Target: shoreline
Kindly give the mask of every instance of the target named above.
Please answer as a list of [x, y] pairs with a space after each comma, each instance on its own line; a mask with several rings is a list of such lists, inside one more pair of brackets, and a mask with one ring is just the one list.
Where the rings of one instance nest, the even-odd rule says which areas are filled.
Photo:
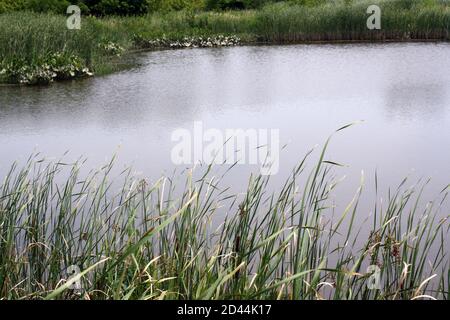
[[450, 6], [444, 3], [430, 4], [419, 2], [411, 6], [401, 2], [375, 0], [382, 13], [378, 26], [372, 29], [369, 23], [372, 16], [367, 13], [369, 2], [341, 3], [329, 2], [321, 5], [309, 6], [284, 2], [263, 6], [259, 9], [236, 11], [188, 11], [154, 12], [139, 16], [81, 16], [82, 22], [80, 29], [67, 28], [67, 17], [63, 15], [25, 11], [18, 11], [0, 14], [0, 45], [1, 83], [23, 83], [29, 85], [46, 85], [55, 81], [78, 78], [86, 76], [110, 74], [123, 68], [120, 64], [114, 63], [124, 55], [149, 50], [181, 49], [187, 47], [216, 47], [242, 45], [290, 45], [427, 42], [450, 42]]
[[[253, 41], [244, 41], [238, 44], [231, 46], [199, 47], [174, 48], [168, 47], [140, 48], [125, 51], [119, 59], [121, 59], [125, 56], [129, 56], [134, 54], [141, 53], [159, 51], [185, 50], [194, 49], [232, 48], [234, 47], [269, 46], [285, 46], [308, 45], [345, 45], [349, 44], [353, 45], [362, 44], [396, 44], [419, 43], [432, 43], [439, 44], [450, 43], [450, 40], [436, 39], [386, 39], [382, 40], [323, 40], [301, 41], [285, 42], [287, 41], [277, 42]], [[73, 81], [85, 80], [91, 78], [97, 78], [103, 76], [110, 75], [121, 71], [128, 70], [126, 68], [100, 74], [85, 78], [78, 78], [54, 81], [59, 83]], [[32, 86], [36, 87], [52, 85], [51, 84], [39, 85], [40, 84], [35, 85], [15, 83], [0, 82], [0, 88], [17, 87], [27, 87]], [[108, 66], [115, 65], [112, 63], [108, 64]]]

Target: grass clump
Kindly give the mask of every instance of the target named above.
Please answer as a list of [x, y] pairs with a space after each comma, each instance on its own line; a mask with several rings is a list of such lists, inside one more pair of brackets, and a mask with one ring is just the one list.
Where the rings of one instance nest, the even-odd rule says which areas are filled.
[[[133, 176], [131, 169], [123, 171], [119, 179], [110, 180], [113, 162], [88, 174], [81, 174], [83, 162], [69, 164], [50, 162], [34, 157], [22, 168], [14, 165], [4, 179], [0, 189], [0, 297], [6, 299], [311, 299], [445, 299], [449, 298], [448, 281], [448, 217], [438, 219], [449, 190], [444, 190], [438, 200], [421, 207], [420, 200], [421, 188], [405, 188], [405, 180], [381, 205], [378, 201], [369, 217], [362, 217], [358, 205], [363, 186], [358, 189], [354, 198], [343, 212], [335, 212], [331, 196], [337, 185], [332, 173], [334, 165], [326, 160], [324, 149], [316, 165], [307, 172], [307, 156], [292, 172], [286, 182], [274, 194], [268, 191], [268, 177], [251, 176], [245, 194], [231, 195], [210, 167], [198, 179], [191, 170], [184, 175], [184, 183], [172, 178], [162, 178], [153, 183]], [[67, 269], [73, 265], [80, 267], [81, 290], [71, 288]], [[366, 268], [375, 264], [380, 270], [380, 290], [370, 290], [367, 285], [372, 273]], [[367, 218], [364, 225], [356, 224], [362, 218]]]
[[40, 57], [36, 62], [31, 65], [24, 60], [20, 59], [0, 63], [0, 81], [3, 77], [4, 82], [32, 85], [45, 85], [58, 80], [65, 80], [89, 77], [93, 75], [78, 57], [60, 53], [54, 53], [44, 57]]
[[96, 18], [87, 18], [81, 30], [67, 30], [65, 17], [51, 14], [42, 14], [26, 12], [1, 14], [0, 17], [0, 67], [3, 71], [0, 82], [34, 84], [44, 84], [56, 80], [86, 76], [90, 73], [102, 74], [103, 68], [108, 68], [118, 60], [117, 56], [123, 53], [127, 43], [117, 41], [119, 35], [115, 35], [113, 30], [109, 30], [101, 25]]

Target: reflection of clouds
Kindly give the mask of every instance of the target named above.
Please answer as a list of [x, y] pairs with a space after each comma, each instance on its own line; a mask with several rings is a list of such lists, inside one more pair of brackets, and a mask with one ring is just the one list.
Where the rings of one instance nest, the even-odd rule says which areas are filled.
[[386, 111], [390, 117], [399, 118], [407, 120], [413, 120], [439, 117], [443, 113], [445, 113], [447, 99], [446, 98], [446, 88], [443, 84], [437, 83], [405, 83], [407, 84], [398, 83], [388, 89], [385, 97], [386, 101], [385, 105]]

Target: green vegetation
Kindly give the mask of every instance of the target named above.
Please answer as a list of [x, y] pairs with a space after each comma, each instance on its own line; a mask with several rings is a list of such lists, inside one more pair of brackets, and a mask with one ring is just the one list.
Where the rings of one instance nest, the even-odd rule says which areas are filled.
[[[5, 12], [21, 10], [29, 10], [37, 12], [50, 12], [64, 14], [68, 5], [75, 4], [79, 6], [85, 14], [89, 14], [101, 16], [110, 15], [140, 15], [148, 13], [176, 11], [181, 10], [203, 10], [248, 9], [253, 9], [262, 7], [263, 5], [281, 1], [273, 0], [131, 0], [75, 0], [71, 1], [67, 0], [0, 0], [0, 13]], [[291, 3], [304, 4], [318, 4], [327, 2], [329, 0], [298, 0]]]
[[[250, 177], [246, 194], [231, 195], [219, 178], [213, 176], [211, 166], [198, 180], [191, 171], [179, 177], [163, 178], [153, 183], [134, 176], [131, 169], [123, 171], [119, 178], [110, 180], [113, 161], [98, 171], [81, 174], [83, 161], [72, 164], [48, 162], [35, 156], [22, 168], [14, 165], [3, 181], [0, 190], [0, 298], [12, 299], [244, 299], [449, 299], [448, 233], [449, 227], [448, 218], [439, 220], [440, 208], [444, 206], [449, 189], [444, 190], [436, 201], [421, 205], [422, 186], [406, 188], [406, 180], [380, 204], [377, 200], [371, 215], [358, 207], [363, 188], [363, 183], [345, 210], [337, 213], [331, 196], [338, 185], [332, 174], [334, 164], [325, 160], [326, 146], [314, 167], [307, 170], [310, 154], [292, 171], [292, 175], [276, 193], [268, 193], [268, 178], [257, 176]], [[74, 264], [84, 271], [78, 276], [84, 292], [72, 288], [66, 270]], [[371, 290], [367, 287], [373, 273], [366, 271], [369, 264], [380, 267], [381, 290]], [[377, 188], [375, 199], [382, 197]]]
[[0, 77], [6, 80], [6, 82], [31, 85], [41, 85], [48, 84], [56, 80], [63, 80], [74, 79], [91, 76], [93, 74], [84, 66], [82, 61], [77, 56], [70, 56], [64, 53], [57, 53], [55, 54], [49, 54], [39, 61], [35, 62], [31, 65], [20, 58], [4, 64], [2, 70], [0, 70]]
[[[340, 5], [352, 5], [366, 1], [363, 0], [70, 0], [0, 0], [0, 13], [23, 10], [28, 10], [38, 12], [51, 12], [61, 14], [65, 14], [67, 6], [74, 4], [79, 6], [85, 14], [101, 16], [110, 15], [141, 15], [149, 13], [177, 11], [184, 10], [199, 11], [218, 10], [240, 10], [259, 9], [265, 6], [282, 2], [291, 5], [295, 5], [309, 7], [315, 7], [329, 4]], [[409, 9], [417, 6], [426, 7], [430, 7], [441, 4], [445, 4], [449, 0], [390, 0], [397, 7], [401, 7]]]
[[[385, 0], [363, 1], [295, 1], [269, 4], [255, 10], [223, 11], [196, 11], [190, 10], [174, 11], [170, 8], [146, 15], [121, 17], [117, 16], [106, 16], [101, 18], [93, 16], [83, 16], [81, 30], [67, 30], [65, 16], [51, 13], [16, 12], [0, 14], [0, 82], [8, 82], [21, 77], [12, 77], [6, 75], [20, 73], [24, 64], [29, 69], [42, 71], [45, 67], [42, 63], [52, 55], [75, 56], [83, 68], [101, 75], [122, 68], [121, 59], [117, 56], [143, 48], [169, 48], [192, 47], [186, 39], [191, 39], [193, 43], [199, 43], [208, 37], [213, 41], [226, 36], [240, 39], [239, 43], [297, 43], [321, 41], [325, 42], [340, 41], [370, 41], [449, 40], [450, 8], [447, 1], [433, 0], [389, 1]], [[368, 6], [374, 2], [380, 5], [382, 12], [382, 30], [368, 30], [366, 23], [368, 16], [366, 12]], [[3, 7], [13, 8], [15, 1], [0, 0]], [[104, 48], [104, 44], [122, 49], [112, 53]]]
[[[331, 196], [338, 185], [331, 175], [335, 164], [325, 160], [326, 146], [314, 167], [307, 172], [308, 155], [294, 170], [282, 188], [273, 194], [269, 192], [268, 177], [251, 176], [244, 195], [230, 194], [219, 178], [213, 177], [211, 168], [198, 180], [192, 172], [183, 175], [181, 183], [175, 178], [162, 178], [153, 184], [134, 176], [131, 169], [124, 171], [121, 176], [111, 180], [113, 161], [97, 172], [82, 173], [83, 161], [74, 164], [52, 163], [33, 156], [24, 167], [13, 166], [0, 185], [0, 298], [9, 299], [319, 299], [449, 299], [448, 217], [439, 218], [441, 207], [446, 203], [449, 187], [445, 188], [436, 201], [422, 205], [422, 185], [407, 189], [405, 180], [382, 204], [376, 203], [370, 216], [359, 208], [363, 184], [344, 212], [336, 212]], [[65, 13], [66, 0], [0, 0], [0, 83], [43, 84], [110, 72], [122, 68], [122, 56], [139, 49], [227, 46], [243, 43], [295, 43], [321, 41], [428, 40], [449, 40], [450, 10], [446, 1], [434, 0], [364, 1], [294, 0], [281, 3], [275, 1], [239, 0], [159, 0], [135, 1], [136, 6], [127, 6], [120, 0], [81, 1], [83, 12], [94, 16], [83, 16], [81, 30], [67, 30]], [[383, 7], [382, 30], [366, 29], [366, 7], [374, 2]], [[85, 271], [79, 275], [83, 291], [74, 290], [67, 280], [67, 269], [74, 264]], [[377, 265], [381, 271], [381, 290], [370, 290], [367, 285], [372, 275], [367, 270], [368, 265]], [[222, 9], [244, 9], [229, 12]], [[366, 220], [362, 226], [355, 221]], [[378, 188], [374, 198], [380, 197]]]

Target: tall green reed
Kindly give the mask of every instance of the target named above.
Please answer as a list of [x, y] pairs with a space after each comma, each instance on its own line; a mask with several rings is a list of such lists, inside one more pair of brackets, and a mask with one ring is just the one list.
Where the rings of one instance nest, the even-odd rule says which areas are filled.
[[[131, 169], [124, 170], [121, 175], [111, 180], [113, 161], [95, 172], [82, 173], [83, 163], [49, 162], [33, 156], [24, 167], [13, 165], [0, 187], [0, 297], [8, 299], [79, 298], [100, 299], [397, 299], [448, 298], [448, 216], [441, 216], [449, 189], [444, 189], [437, 201], [421, 204], [421, 188], [406, 188], [406, 179], [394, 192], [390, 192], [382, 206], [378, 200], [364, 227], [357, 224], [363, 217], [358, 207], [364, 184], [358, 188], [354, 198], [342, 212], [337, 212], [330, 197], [339, 185], [333, 175], [334, 164], [325, 160], [326, 146], [313, 168], [308, 171], [307, 164], [312, 155], [308, 154], [294, 170], [286, 182], [274, 192], [269, 192], [269, 178], [251, 175], [244, 195], [232, 194], [210, 167], [199, 177], [192, 171], [184, 173], [184, 187], [173, 178], [164, 177], [152, 183], [133, 175]], [[66, 270], [72, 264], [87, 272], [79, 276], [84, 290], [82, 295], [71, 289]], [[368, 284], [374, 275], [366, 270], [370, 264], [380, 269], [380, 290], [369, 289]]]

